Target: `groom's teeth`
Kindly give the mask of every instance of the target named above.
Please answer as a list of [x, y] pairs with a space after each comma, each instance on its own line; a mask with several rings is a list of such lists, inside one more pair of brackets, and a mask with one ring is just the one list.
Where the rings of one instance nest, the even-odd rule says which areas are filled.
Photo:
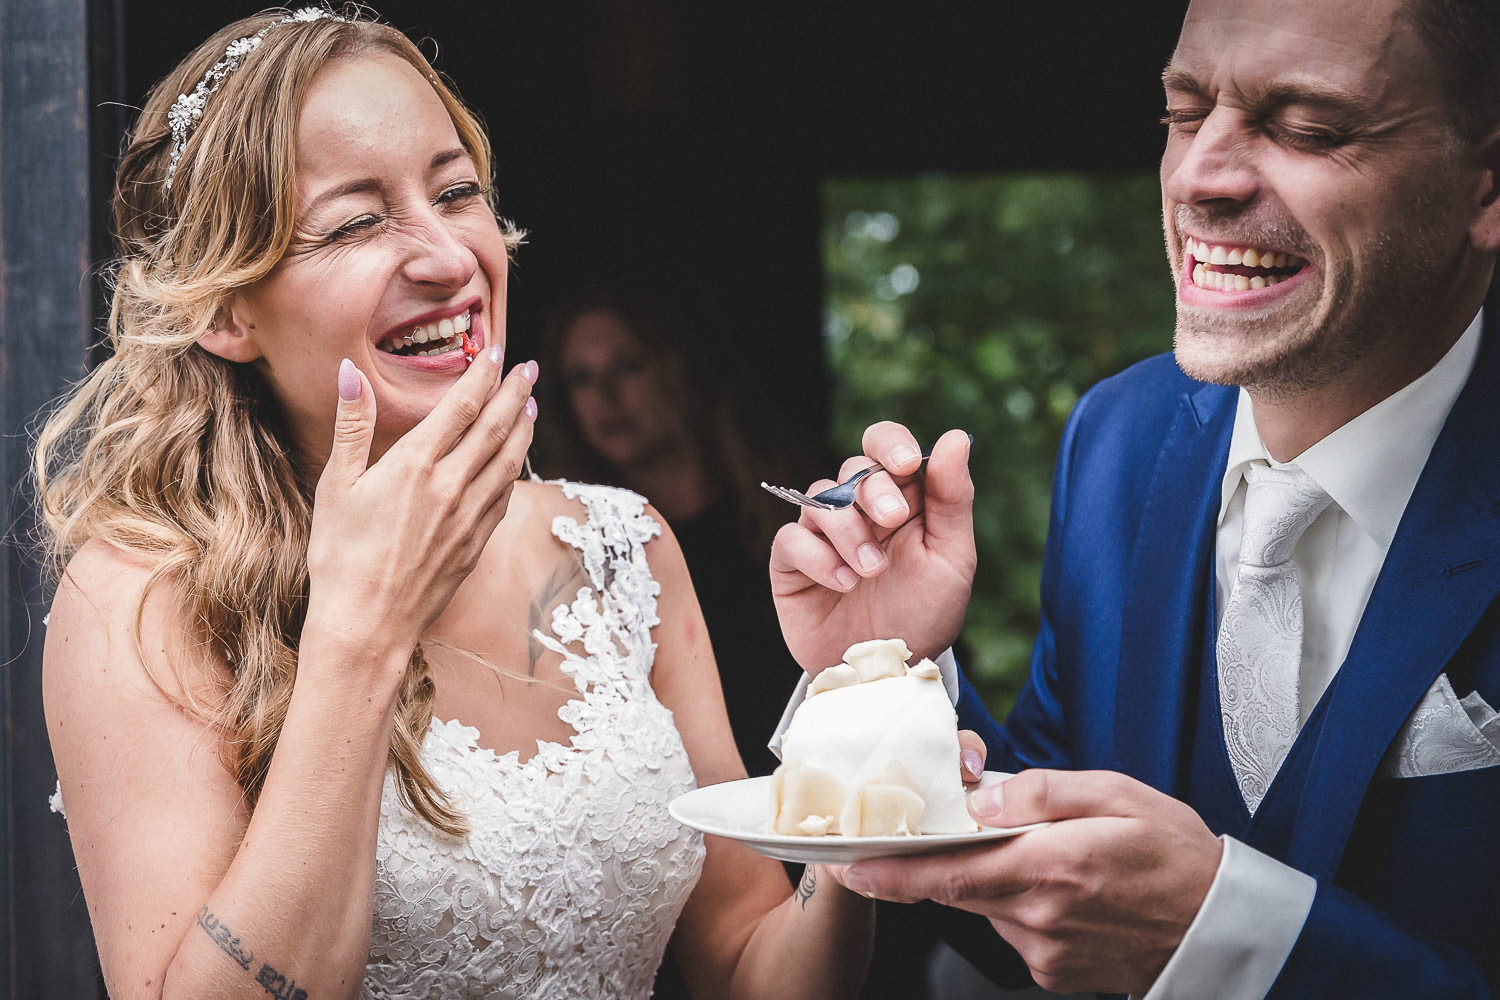
[[[1221, 291], [1241, 291], [1258, 290], [1275, 285], [1291, 276], [1286, 269], [1299, 269], [1307, 262], [1303, 259], [1287, 253], [1254, 247], [1237, 247], [1210, 244], [1189, 236], [1184, 241], [1184, 253], [1194, 263], [1189, 279], [1198, 287]], [[1234, 267], [1264, 270], [1264, 274], [1252, 274], [1227, 270]]]

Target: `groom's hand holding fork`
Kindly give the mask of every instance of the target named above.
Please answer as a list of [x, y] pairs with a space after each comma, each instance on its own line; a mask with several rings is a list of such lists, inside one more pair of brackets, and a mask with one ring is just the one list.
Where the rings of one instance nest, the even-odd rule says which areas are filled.
[[[963, 622], [976, 566], [973, 520], [974, 487], [968, 471], [969, 436], [960, 430], [948, 431], [935, 444], [925, 470], [919, 473], [921, 449], [909, 429], [884, 421], [867, 428], [862, 443], [864, 455], [848, 459], [841, 468], [841, 479], [876, 461], [886, 469], [861, 481], [855, 505], [835, 512], [805, 508], [797, 522], [784, 526], [775, 538], [770, 561], [771, 584], [784, 636], [795, 659], [811, 673], [840, 660], [849, 645], [869, 638], [901, 637], [918, 656], [935, 657], [954, 643]], [[809, 495], [834, 484], [828, 479], [809, 486]]]

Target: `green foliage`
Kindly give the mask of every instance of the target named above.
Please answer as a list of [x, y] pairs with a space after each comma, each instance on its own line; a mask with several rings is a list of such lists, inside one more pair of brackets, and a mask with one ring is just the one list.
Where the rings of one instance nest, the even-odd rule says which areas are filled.
[[972, 467], [977, 489], [976, 527], [981, 565], [964, 632], [965, 668], [992, 709], [1003, 718], [1025, 678], [1038, 621], [1038, 591], [1056, 449], [1067, 413], [1089, 385], [1171, 345], [1173, 295], [1161, 237], [1159, 191], [1154, 176], [1109, 177], [1051, 174], [839, 180], [824, 185], [825, 348], [837, 380], [834, 437], [841, 454], [857, 453], [863, 427], [881, 418], [901, 421], [926, 444], [954, 426], [974, 434]]

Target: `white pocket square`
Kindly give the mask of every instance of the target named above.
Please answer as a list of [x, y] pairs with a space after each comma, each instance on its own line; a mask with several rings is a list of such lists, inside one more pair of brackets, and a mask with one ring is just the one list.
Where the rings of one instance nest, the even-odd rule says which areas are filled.
[[1382, 776], [1404, 778], [1437, 775], [1500, 765], [1500, 715], [1475, 691], [1459, 700], [1447, 675], [1443, 673], [1432, 686], [1414, 712], [1409, 716], [1386, 755], [1381, 768]]

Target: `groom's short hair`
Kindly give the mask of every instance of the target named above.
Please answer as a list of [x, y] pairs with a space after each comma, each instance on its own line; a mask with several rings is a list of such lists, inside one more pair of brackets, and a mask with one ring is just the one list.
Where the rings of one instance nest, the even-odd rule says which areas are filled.
[[1500, 123], [1500, 3], [1495, 0], [1408, 0], [1405, 11], [1432, 54], [1454, 128], [1460, 137], [1471, 144], [1483, 141]]

